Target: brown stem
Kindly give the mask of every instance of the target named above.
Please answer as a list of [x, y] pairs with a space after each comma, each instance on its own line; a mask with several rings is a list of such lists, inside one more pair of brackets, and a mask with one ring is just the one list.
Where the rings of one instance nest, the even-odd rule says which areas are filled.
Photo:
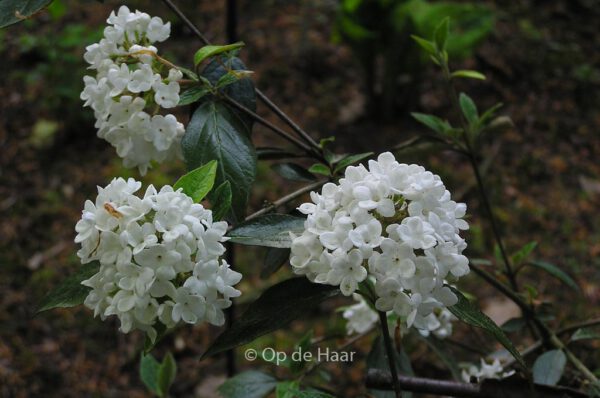
[[382, 333], [384, 341], [385, 348], [391, 375], [396, 398], [401, 398], [402, 389], [398, 379], [398, 375], [395, 358], [395, 352], [391, 340], [388, 327], [387, 317], [386, 313], [382, 311], [378, 311], [380, 320], [380, 325], [382, 329]]

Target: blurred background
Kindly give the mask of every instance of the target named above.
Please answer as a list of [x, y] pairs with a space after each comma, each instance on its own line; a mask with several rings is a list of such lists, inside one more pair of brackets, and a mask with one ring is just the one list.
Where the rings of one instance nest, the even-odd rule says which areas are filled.
[[[487, 135], [484, 147], [484, 172], [510, 253], [535, 240], [539, 244], [532, 257], [557, 264], [577, 281], [581, 291], [569, 290], [547, 275], [527, 269], [520, 276], [533, 301], [548, 302], [548, 321], [553, 327], [596, 315], [600, 298], [600, 67], [600, 4], [595, 0], [519, 0], [437, 2], [429, 0], [237, 0], [237, 37], [247, 43], [241, 54], [257, 86], [316, 138], [337, 137], [331, 147], [338, 152], [382, 152], [424, 132], [424, 128], [411, 119], [410, 112], [432, 113], [454, 120], [439, 72], [410, 39], [410, 33], [428, 37], [442, 18], [451, 16], [450, 62], [453, 69], [476, 69], [488, 76], [486, 81], [460, 80], [457, 87], [471, 96], [482, 110], [502, 101], [501, 114], [511, 118], [515, 126]], [[124, 169], [113, 148], [96, 136], [92, 111], [79, 99], [86, 66], [82, 58], [84, 47], [100, 39], [108, 14], [122, 2], [55, 0], [50, 7], [31, 19], [0, 31], [0, 397], [148, 397], [137, 370], [143, 335], [122, 335], [114, 318], [101, 323], [85, 308], [58, 310], [35, 315], [36, 307], [42, 296], [80, 265], [75, 254], [74, 228], [86, 198], [95, 197], [96, 185], [105, 185], [115, 176], [140, 178], [136, 170]], [[466, 201], [469, 207], [468, 256], [494, 262], [493, 238], [480, 206], [470, 165], [461, 156], [426, 144], [396, 153], [401, 162], [417, 162], [440, 175], [457, 200]], [[198, 362], [199, 356], [220, 331], [217, 327], [183, 328], [160, 343], [155, 352], [173, 351], [180, 367], [172, 392], [175, 397], [211, 397], [226, 375], [223, 356]], [[288, 350], [312, 327], [316, 336], [344, 335], [342, 315], [330, 315], [339, 301], [315, 310], [313, 318], [295, 322], [287, 329], [258, 340], [253, 345]], [[127, 5], [172, 22], [172, 36], [158, 51], [177, 64], [188, 67], [201, 42], [160, 2], [127, 1]], [[241, 307], [255, 299], [265, 287], [292, 274], [287, 266], [266, 280], [259, 279], [265, 251], [245, 248], [236, 251], [236, 267], [243, 273]], [[227, 43], [226, 1], [181, 1], [179, 5], [213, 43]], [[331, 377], [330, 388], [345, 396], [363, 396], [364, 359], [371, 343], [364, 339], [357, 343], [358, 359], [351, 365], [322, 367]], [[519, 312], [473, 275], [462, 279], [460, 287], [478, 297], [480, 306], [500, 325]], [[252, 200], [253, 211], [302, 185], [283, 181], [270, 168], [270, 162], [261, 162]], [[449, 378], [443, 365], [419, 339], [405, 343], [417, 375]], [[173, 183], [184, 170], [183, 162], [153, 168], [141, 181], [160, 185]], [[587, 341], [574, 347], [588, 365], [600, 367], [596, 343]], [[492, 352], [494, 343], [464, 326], [456, 326], [456, 340], [469, 333], [470, 342]], [[261, 146], [285, 146], [258, 125], [252, 140]], [[281, 376], [286, 371], [262, 362], [249, 363], [239, 356], [239, 368], [264, 367]], [[479, 355], [451, 347], [461, 359], [477, 361]], [[278, 123], [266, 109], [259, 107], [259, 114]], [[188, 114], [182, 109], [179, 120], [186, 123]]]

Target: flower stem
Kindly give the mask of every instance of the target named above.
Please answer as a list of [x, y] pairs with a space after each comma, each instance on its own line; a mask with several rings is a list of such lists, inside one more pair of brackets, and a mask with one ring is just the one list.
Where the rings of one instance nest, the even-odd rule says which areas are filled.
[[378, 311], [386, 352], [387, 357], [395, 393], [397, 398], [401, 398], [401, 392], [402, 392], [398, 376], [397, 367], [396, 369], [395, 352], [391, 340], [388, 327], [387, 317], [386, 313], [382, 311]]

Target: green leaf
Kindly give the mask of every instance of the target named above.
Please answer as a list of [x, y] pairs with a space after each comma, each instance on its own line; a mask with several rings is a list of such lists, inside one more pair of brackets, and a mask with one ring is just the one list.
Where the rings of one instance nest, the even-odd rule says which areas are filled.
[[151, 354], [146, 355], [142, 354], [140, 362], [140, 377], [145, 386], [152, 392], [162, 397], [162, 393], [158, 386], [158, 376], [161, 365]]
[[435, 46], [435, 43], [415, 35], [411, 35], [411, 38], [423, 49], [429, 54], [433, 56], [437, 53]]
[[353, 155], [349, 155], [341, 159], [336, 165], [334, 171], [335, 175], [338, 171], [343, 170], [347, 167], [367, 158], [371, 157], [373, 154], [373, 152], [369, 152], [365, 153], [362, 153]]
[[196, 102], [202, 98], [206, 95], [210, 93], [210, 89], [206, 87], [200, 86], [194, 86], [183, 92], [180, 96], [180, 99], [178, 105], [181, 106], [187, 105]]
[[[218, 56], [208, 63], [202, 72], [201, 77], [207, 80], [208, 83], [213, 86], [217, 85], [222, 76], [229, 74], [231, 70], [242, 72], [247, 70], [245, 65], [238, 57], [230, 57]], [[218, 91], [233, 99], [251, 111], [256, 112], [256, 97], [255, 88], [252, 80], [248, 78], [242, 78], [233, 83], [218, 89]], [[236, 114], [239, 118], [245, 122], [249, 136], [254, 122], [253, 118], [244, 112], [232, 107], [231, 111]]]
[[219, 392], [223, 398], [262, 398], [266, 396], [272, 391], [274, 390], [277, 384], [277, 380], [272, 376], [263, 372], [253, 370], [249, 370], [241, 373], [225, 381], [218, 389]]
[[289, 180], [295, 181], [308, 182], [312, 182], [316, 180], [316, 177], [307, 170], [301, 166], [293, 163], [279, 163], [271, 166], [271, 168], [281, 176]]
[[411, 113], [411, 116], [421, 123], [428, 127], [439, 134], [446, 135], [447, 132], [453, 128], [447, 121], [441, 119], [437, 116], [419, 113]]
[[299, 157], [295, 154], [280, 148], [270, 147], [256, 147], [256, 151], [258, 159], [263, 160], [274, 160], [290, 158]]
[[50, 4], [53, 0], [2, 0], [0, 3], [0, 28], [3, 28], [29, 18]]
[[242, 119], [227, 106], [219, 102], [207, 101], [198, 107], [192, 116], [182, 140], [182, 149], [188, 168], [194, 168], [214, 160], [218, 162], [216, 174], [216, 184], [220, 185], [227, 181], [231, 183], [233, 216], [238, 220], [243, 219], [251, 188], [256, 175], [256, 155], [249, 137], [250, 131]]
[[479, 118], [477, 108], [475, 104], [471, 98], [465, 93], [461, 93], [459, 96], [459, 101], [462, 112], [465, 117], [469, 123], [469, 124], [473, 125], [477, 122]]
[[449, 35], [449, 17], [445, 17], [442, 21], [437, 27], [434, 32], [434, 38], [436, 46], [439, 51], [444, 51], [446, 48], [446, 42]]
[[520, 317], [516, 318], [512, 318], [505, 322], [501, 327], [501, 329], [505, 332], [509, 333], [516, 332], [522, 329], [526, 324], [526, 322], [524, 318]]
[[158, 375], [157, 379], [158, 388], [162, 396], [168, 396], [168, 392], [175, 378], [177, 369], [175, 360], [172, 354], [169, 351], [165, 356], [161, 365], [158, 371]]
[[41, 301], [38, 312], [40, 312], [55, 308], [63, 308], [76, 306], [82, 304], [91, 289], [87, 286], [83, 286], [81, 282], [90, 278], [98, 272], [100, 265], [97, 261], [80, 266], [74, 274], [66, 278], [62, 283], [47, 294]]
[[473, 70], [458, 70], [451, 73], [451, 77], [454, 78], [468, 78], [472, 79], [485, 80], [486, 76], [483, 74], [477, 71]]
[[574, 341], [590, 339], [600, 339], [600, 335], [597, 331], [593, 330], [594, 329], [590, 327], [588, 328], [583, 328], [576, 330], [574, 334], [571, 337], [571, 341]]
[[448, 308], [454, 315], [462, 321], [470, 325], [483, 329], [490, 334], [509, 351], [512, 355], [523, 368], [526, 368], [525, 362], [510, 340], [504, 333], [488, 316], [484, 314], [476, 307], [466, 299], [462, 293], [453, 287], [449, 286], [449, 288], [458, 296], [458, 303]]
[[511, 256], [511, 260], [512, 264], [517, 265], [521, 264], [532, 252], [537, 246], [537, 241], [533, 241], [528, 243]]
[[291, 247], [291, 238], [289, 233], [291, 232], [297, 235], [301, 234], [304, 230], [304, 218], [281, 214], [266, 214], [258, 217], [254, 219], [240, 224], [229, 232], [227, 235], [232, 242], [248, 245], [253, 245], [280, 248], [287, 248]]
[[[389, 363], [383, 338], [380, 334], [373, 342], [372, 348], [367, 357], [366, 362], [367, 369], [377, 369], [389, 372]], [[415, 376], [411, 365], [410, 360], [403, 350], [400, 351], [394, 350], [394, 358], [400, 374], [411, 376]], [[392, 391], [386, 391], [370, 389], [368, 392], [375, 398], [394, 398], [396, 394]], [[408, 392], [402, 392], [402, 398], [408, 398], [412, 397], [412, 393]]]
[[577, 284], [570, 276], [555, 265], [544, 261], [532, 261], [527, 264], [541, 269], [558, 279], [574, 290], [579, 292], [579, 287]]
[[182, 176], [173, 186], [175, 190], [182, 188], [184, 193], [192, 198], [195, 203], [198, 203], [203, 200], [213, 187], [215, 181], [217, 169], [217, 160], [212, 160], [207, 163]]
[[562, 376], [566, 362], [566, 355], [560, 350], [552, 350], [546, 352], [538, 357], [534, 363], [532, 371], [533, 371], [533, 378], [535, 383], [546, 385], [556, 385]]
[[488, 109], [483, 113], [479, 119], [479, 126], [485, 127], [488, 122], [492, 119], [498, 109], [502, 107], [503, 105], [502, 103], [498, 103]]
[[234, 50], [238, 49], [244, 46], [244, 42], [236, 42], [236, 43], [225, 45], [208, 45], [201, 48], [195, 53], [194, 58], [194, 63], [196, 66], [203, 62], [206, 59], [213, 56]]
[[261, 336], [269, 333], [285, 326], [293, 320], [306, 316], [315, 310], [322, 301], [339, 294], [339, 290], [333, 286], [313, 283], [303, 276], [286, 280], [268, 288], [257, 300], [252, 303], [236, 322], [228, 329], [223, 332], [203, 355], [204, 358], [252, 341]]
[[176, 68], [178, 69], [186, 76], [191, 79], [195, 81], [199, 81], [199, 77], [196, 73], [189, 69], [179, 66]]
[[271, 275], [276, 272], [289, 260], [290, 256], [290, 249], [286, 248], [268, 248], [268, 249], [265, 255], [264, 264], [260, 274], [261, 278], [265, 279]]
[[225, 181], [215, 189], [213, 193], [210, 198], [212, 204], [213, 220], [219, 221], [224, 219], [230, 210], [232, 201], [232, 194], [231, 185], [229, 181]]
[[282, 381], [277, 384], [276, 391], [276, 398], [335, 398], [335, 397], [327, 393], [313, 388], [301, 389], [298, 381]]
[[329, 176], [331, 172], [328, 166], [318, 163], [317, 164], [313, 164], [308, 170], [309, 172], [322, 175]]

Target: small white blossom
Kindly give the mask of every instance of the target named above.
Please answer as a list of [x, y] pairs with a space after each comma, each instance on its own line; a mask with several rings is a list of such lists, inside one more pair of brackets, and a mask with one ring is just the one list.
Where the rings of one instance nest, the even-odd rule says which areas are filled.
[[363, 165], [348, 167], [338, 184], [326, 183], [320, 192], [311, 192], [312, 203], [303, 203], [298, 209], [307, 216], [304, 233], [292, 237], [290, 263], [295, 273], [305, 275], [313, 282], [337, 285], [346, 296], [352, 294], [369, 275], [373, 278], [376, 296], [375, 307], [381, 311], [394, 311], [408, 327], [412, 326], [441, 336], [451, 331], [445, 309], [457, 303], [457, 297], [445, 284], [469, 273], [468, 259], [462, 254], [467, 245], [458, 233], [469, 226], [462, 218], [466, 211], [466, 205], [455, 203], [439, 177], [419, 166], [398, 163], [391, 153], [382, 153], [377, 160], [368, 161], [368, 168]]
[[86, 201], [81, 219], [75, 227], [77, 234], [74, 242], [82, 244], [78, 254], [82, 262], [99, 261], [100, 267], [99, 272], [81, 283], [91, 288], [84, 305], [94, 310], [94, 315], [103, 318], [114, 314], [121, 320], [121, 330], [126, 333], [134, 329], [144, 330], [153, 339], [156, 335], [157, 322], [171, 328], [181, 321], [193, 324], [205, 321], [217, 325], [222, 325], [224, 321], [223, 309], [231, 305], [231, 298], [238, 297], [242, 293], [233, 287], [241, 280], [242, 275], [230, 269], [226, 261], [219, 258], [225, 251], [224, 245], [227, 222], [213, 222], [212, 213], [179, 190], [175, 191], [168, 185], [159, 191], [149, 185], [142, 199], [134, 194], [141, 188], [141, 183], [131, 179], [115, 178], [106, 188], [99, 187], [96, 202]]
[[348, 335], [355, 333], [364, 333], [371, 329], [378, 321], [378, 315], [359, 294], [354, 294], [353, 296], [357, 303], [345, 309], [343, 313], [343, 316], [347, 321], [346, 327]]
[[465, 369], [463, 369], [461, 376], [465, 382], [471, 382], [471, 379], [474, 378], [479, 382], [485, 379], [500, 379], [508, 377], [515, 373], [513, 371], [505, 372], [499, 360], [495, 359], [491, 364], [487, 363], [482, 357], [479, 369], [476, 365], [472, 365]]
[[[123, 5], [117, 12], [112, 12], [107, 20], [108, 25], [104, 31], [104, 38], [99, 42], [86, 47], [84, 58], [97, 75], [84, 77], [85, 86], [80, 96], [86, 106], [91, 107], [94, 111], [99, 137], [108, 141], [116, 150], [126, 167], [137, 167], [142, 175], [146, 173], [152, 162], [160, 162], [181, 157], [180, 142], [185, 129], [172, 114], [157, 115], [158, 110], [177, 107], [180, 89], [179, 82], [183, 76], [179, 69], [170, 67], [165, 68], [158, 55], [158, 49], [151, 44], [166, 40], [170, 34], [170, 23], [165, 23], [159, 18], [138, 11], [132, 12]], [[155, 122], [157, 117], [162, 118], [160, 122]]]

